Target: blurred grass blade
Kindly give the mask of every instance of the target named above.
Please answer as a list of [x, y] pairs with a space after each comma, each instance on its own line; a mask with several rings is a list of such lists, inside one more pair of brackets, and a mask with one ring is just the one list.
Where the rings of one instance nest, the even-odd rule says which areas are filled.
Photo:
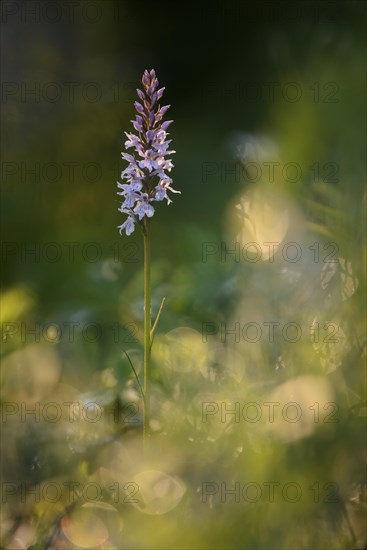
[[164, 299], [162, 299], [158, 313], [152, 328], [151, 331], [151, 347], [152, 347], [154, 336], [155, 331], [161, 314], [165, 300], [165, 297], [162, 298]]
[[140, 382], [139, 378], [129, 355], [125, 349], [123, 349], [123, 351], [125, 354], [128, 360], [136, 379], [138, 385], [143, 399], [144, 405], [145, 403], [145, 397], [143, 389]]

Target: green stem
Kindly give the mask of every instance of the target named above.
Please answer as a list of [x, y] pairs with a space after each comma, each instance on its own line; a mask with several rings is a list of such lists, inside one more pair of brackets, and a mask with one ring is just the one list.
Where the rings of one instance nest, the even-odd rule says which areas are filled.
[[144, 394], [145, 398], [144, 407], [144, 421], [143, 434], [144, 446], [145, 452], [148, 448], [148, 442], [150, 435], [150, 401], [151, 379], [151, 299], [150, 276], [150, 243], [149, 222], [148, 218], [145, 218], [144, 233]]

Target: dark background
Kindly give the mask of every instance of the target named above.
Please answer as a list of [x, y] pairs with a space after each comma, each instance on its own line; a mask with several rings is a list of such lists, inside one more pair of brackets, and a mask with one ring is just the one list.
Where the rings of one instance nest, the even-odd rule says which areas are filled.
[[[366, 4], [362, 1], [211, 1], [205, 2], [82, 1], [60, 2], [2, 2], [2, 310], [3, 402], [35, 404], [55, 394], [103, 399], [112, 407], [132, 399], [126, 388], [137, 390], [121, 347], [129, 347], [139, 367], [142, 347], [142, 238], [137, 230], [132, 237], [120, 236], [117, 227], [125, 220], [120, 213], [116, 182], [125, 164], [120, 155], [134, 115], [133, 102], [144, 69], [155, 69], [170, 109], [174, 154], [173, 187], [181, 191], [171, 206], [158, 205], [152, 224], [153, 317], [164, 295], [167, 302], [160, 322], [154, 368], [157, 430], [172, 457], [169, 473], [180, 477], [188, 488], [177, 515], [162, 514], [156, 524], [149, 515], [118, 508], [125, 521], [123, 541], [116, 526], [103, 519], [115, 547], [266, 548], [363, 548], [365, 533], [364, 425], [365, 405], [364, 337], [365, 269], [365, 40]], [[201, 392], [223, 392], [231, 399], [262, 399], [264, 388], [274, 388], [302, 375], [326, 378], [341, 416], [331, 432], [313, 429], [311, 436], [298, 436], [295, 442], [275, 442], [270, 455], [239, 427], [227, 436], [210, 438], [196, 427], [184, 417]], [[108, 469], [116, 449], [102, 434], [74, 446], [71, 458], [62, 427], [46, 424], [6, 424], [4, 433], [8, 440], [2, 471], [3, 480], [19, 478], [32, 485], [64, 475], [78, 480], [83, 469], [91, 476], [102, 466]], [[195, 347], [205, 322], [232, 327], [236, 322], [295, 321], [308, 328], [314, 319], [338, 325], [338, 346], [312, 346], [309, 341], [292, 346], [281, 338], [256, 348], [228, 339], [228, 345], [245, 364], [239, 381], [199, 375], [206, 348]], [[267, 479], [336, 482], [342, 503], [323, 508], [313, 501], [290, 509], [283, 501], [268, 509], [244, 509], [232, 503], [210, 510], [192, 496], [205, 480], [241, 480], [241, 472], [249, 480]], [[204, 262], [205, 243], [234, 245], [235, 201], [242, 197], [257, 204], [252, 217], [263, 240], [297, 241], [303, 248], [302, 262], [294, 265], [278, 255], [274, 265], [268, 262], [253, 263], [217, 252]], [[45, 519], [37, 506], [25, 509], [16, 501], [4, 507], [8, 542], [22, 523], [35, 528], [34, 543], [43, 544], [59, 520], [59, 510]], [[279, 172], [270, 182], [262, 162], [296, 163], [302, 175], [293, 181]], [[239, 145], [251, 146], [250, 160], [264, 168], [259, 180], [247, 177], [236, 151]], [[324, 260], [328, 243], [337, 243], [337, 268], [328, 279]], [[232, 360], [218, 358], [223, 351], [210, 349], [211, 368], [237, 369]], [[181, 326], [196, 331], [193, 342], [184, 332], [165, 341], [165, 333]], [[125, 446], [125, 437], [115, 427], [108, 436]], [[286, 209], [290, 217], [284, 235], [279, 228]], [[313, 242], [321, 246], [321, 262], [315, 260]], [[317, 378], [309, 386], [304, 379], [305, 393], [316, 391]], [[107, 381], [111, 374], [116, 381], [106, 398]], [[77, 323], [73, 339], [64, 323]], [[196, 444], [195, 452], [187, 447], [190, 436]], [[219, 328], [214, 341], [221, 348]], [[245, 450], [234, 460], [236, 448]], [[63, 327], [56, 337], [52, 327]]]

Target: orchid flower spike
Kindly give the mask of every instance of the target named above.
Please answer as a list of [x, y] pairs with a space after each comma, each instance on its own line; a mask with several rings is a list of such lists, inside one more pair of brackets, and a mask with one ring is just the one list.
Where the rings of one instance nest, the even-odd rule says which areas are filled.
[[125, 230], [127, 236], [134, 231], [136, 222], [144, 228], [144, 217], [150, 218], [156, 213], [152, 203], [166, 200], [169, 205], [172, 201], [166, 192], [181, 193], [171, 187], [172, 180], [168, 175], [174, 166], [171, 160], [167, 156], [176, 152], [168, 149], [172, 139], [167, 139], [168, 134], [167, 129], [173, 120], [161, 121], [171, 105], [160, 106], [159, 101], [163, 95], [165, 87], [158, 89], [158, 80], [154, 70], [149, 71], [145, 70], [142, 79], [143, 91], [137, 88], [137, 94], [140, 100], [133, 103], [137, 112], [135, 119], [131, 121], [137, 134], [125, 132], [127, 139], [125, 143], [125, 150], [133, 148], [134, 154], [123, 152], [121, 157], [129, 163], [127, 167], [121, 174], [121, 179], [127, 183], [116, 182], [119, 189], [118, 194], [122, 195], [124, 199], [118, 211], [127, 214], [127, 219], [119, 227], [120, 233]]

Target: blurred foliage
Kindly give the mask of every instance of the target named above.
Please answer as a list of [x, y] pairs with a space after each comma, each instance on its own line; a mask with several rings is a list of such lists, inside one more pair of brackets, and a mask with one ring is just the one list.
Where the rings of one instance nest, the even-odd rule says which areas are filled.
[[[150, 548], [287, 549], [364, 548], [366, 543], [366, 464], [365, 209], [365, 83], [364, 2], [185, 2], [94, 2], [102, 15], [96, 24], [80, 16], [53, 22], [10, 15], [3, 25], [3, 81], [45, 88], [51, 81], [63, 87], [62, 97], [55, 102], [11, 93], [2, 106], [6, 141], [3, 147], [1, 358], [2, 442], [1, 477], [3, 500], [0, 518], [3, 548]], [[154, 67], [172, 106], [175, 187], [183, 192], [169, 208], [159, 208], [153, 220], [152, 313], [155, 318], [162, 298], [167, 298], [153, 347], [152, 444], [149, 456], [143, 458], [141, 438], [142, 406], [140, 393], [125, 350], [142, 378], [143, 275], [141, 235], [120, 236], [116, 181], [123, 166], [120, 154], [133, 112], [134, 89], [144, 69]], [[272, 179], [264, 169], [258, 179], [247, 168], [268, 163], [297, 164], [303, 173], [293, 181], [277, 169]], [[303, 413], [298, 422], [286, 422], [277, 413], [288, 402], [297, 402]], [[256, 423], [256, 404], [280, 402], [272, 423], [265, 414]], [[249, 484], [248, 498], [222, 497], [221, 483], [228, 489]], [[87, 101], [80, 89], [93, 81], [102, 91], [99, 101]], [[303, 255], [292, 263], [282, 254], [288, 242], [298, 243]], [[299, 101], [286, 101], [282, 93], [292, 81], [303, 91]], [[257, 101], [249, 101], [242, 91], [253, 83], [263, 92]], [[302, 488], [302, 499], [295, 501], [291, 487], [285, 499], [282, 489], [291, 482]], [[302, 329], [300, 339], [292, 342], [293, 332], [281, 332], [288, 322]], [[64, 83], [76, 82], [75, 98], [69, 100]], [[79, 490], [88, 485], [101, 491], [97, 499]], [[256, 249], [245, 249], [248, 242], [260, 243], [261, 260], [256, 261]], [[31, 2], [7, 2], [9, 9], [24, 9]], [[266, 497], [270, 481], [276, 483], [274, 502]], [[274, 101], [266, 100], [269, 83], [276, 83]], [[81, 410], [102, 414], [95, 422], [84, 417]], [[280, 243], [273, 252], [264, 242]], [[274, 338], [269, 338], [269, 322], [274, 324]], [[263, 329], [258, 341], [253, 326]]]

